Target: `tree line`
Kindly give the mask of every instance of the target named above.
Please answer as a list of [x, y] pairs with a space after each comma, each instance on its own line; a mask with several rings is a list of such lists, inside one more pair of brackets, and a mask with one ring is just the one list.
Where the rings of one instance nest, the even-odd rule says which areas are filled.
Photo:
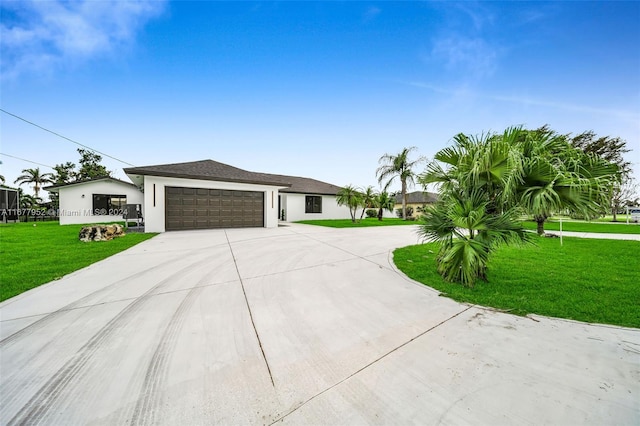
[[[42, 204], [42, 199], [39, 195], [42, 188], [47, 184], [56, 185], [61, 185], [97, 179], [112, 176], [112, 172], [107, 170], [105, 166], [101, 164], [102, 156], [90, 150], [79, 148], [77, 150], [80, 156], [77, 166], [72, 162], [57, 164], [53, 167], [54, 173], [42, 173], [39, 168], [33, 168], [23, 169], [21, 175], [17, 177], [14, 183], [20, 186], [25, 184], [29, 185], [33, 185], [34, 195], [26, 194], [20, 190], [20, 208], [32, 208], [37, 207]], [[50, 193], [51, 201], [54, 207], [57, 207], [57, 194]], [[4, 176], [1, 181], [4, 183]]]

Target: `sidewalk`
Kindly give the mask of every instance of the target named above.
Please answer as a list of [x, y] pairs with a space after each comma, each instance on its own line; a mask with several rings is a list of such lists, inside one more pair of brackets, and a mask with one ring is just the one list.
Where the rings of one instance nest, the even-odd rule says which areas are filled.
[[[624, 234], [602, 233], [580, 232], [574, 232], [562, 231], [562, 237], [573, 237], [586, 238], [603, 239], [626, 240], [631, 240], [640, 241], [640, 234]], [[560, 236], [560, 231], [545, 231], [546, 234], [551, 234], [555, 235]]]

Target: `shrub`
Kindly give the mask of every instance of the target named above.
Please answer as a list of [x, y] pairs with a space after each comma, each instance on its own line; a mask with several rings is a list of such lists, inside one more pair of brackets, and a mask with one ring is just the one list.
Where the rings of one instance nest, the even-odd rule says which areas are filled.
[[374, 209], [367, 209], [365, 213], [366, 213], [367, 218], [373, 218], [377, 217], [377, 211]]
[[[406, 212], [407, 218], [411, 217], [413, 214], [413, 207], [407, 206], [406, 208]], [[398, 208], [397, 210], [396, 208], [396, 214], [398, 218], [402, 218], [402, 208]]]

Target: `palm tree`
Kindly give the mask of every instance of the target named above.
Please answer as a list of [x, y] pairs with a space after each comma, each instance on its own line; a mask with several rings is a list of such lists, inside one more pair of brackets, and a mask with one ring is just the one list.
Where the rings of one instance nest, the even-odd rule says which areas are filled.
[[362, 196], [362, 200], [361, 201], [363, 209], [361, 215], [360, 220], [362, 220], [366, 209], [374, 207], [375, 199], [377, 194], [372, 186], [368, 186], [365, 190], [361, 192]]
[[21, 185], [24, 183], [33, 183], [35, 196], [37, 199], [42, 184], [49, 183], [53, 183], [53, 176], [51, 173], [47, 173], [41, 174], [39, 167], [34, 169], [26, 169], [22, 170], [22, 174], [13, 182]]
[[490, 254], [500, 245], [526, 242], [530, 240], [530, 235], [523, 229], [519, 220], [519, 210], [516, 208], [505, 211], [500, 214], [490, 214], [491, 200], [487, 193], [477, 188], [449, 193], [435, 204], [426, 208], [423, 215], [423, 223], [420, 227], [418, 233], [426, 241], [434, 241], [439, 243], [440, 247], [437, 257], [437, 270], [446, 281], [460, 283], [471, 288], [478, 278], [486, 280], [486, 268]]
[[496, 243], [506, 243], [528, 240], [526, 235], [516, 220], [518, 215], [524, 213], [533, 214], [538, 224], [538, 232], [543, 233], [543, 222], [554, 212], [564, 209], [593, 215], [606, 200], [607, 189], [615, 175], [615, 165], [584, 154], [568, 145], [566, 138], [546, 129], [528, 131], [517, 127], [508, 129], [501, 135], [483, 135], [477, 138], [460, 134], [454, 138], [455, 146], [440, 150], [419, 179], [423, 185], [439, 183], [441, 202], [425, 213], [426, 224], [420, 229], [424, 239], [440, 242], [441, 248], [438, 258], [438, 270], [445, 279], [472, 285], [476, 277], [483, 278], [487, 260]]
[[349, 209], [351, 217], [352, 222], [355, 223], [356, 221], [356, 214], [357, 210], [362, 204], [363, 194], [354, 187], [350, 185], [347, 185], [340, 190], [337, 194], [337, 198], [336, 198], [338, 205], [346, 205]]
[[515, 187], [514, 200], [525, 212], [533, 216], [537, 224], [538, 235], [544, 235], [544, 222], [554, 213], [564, 209], [588, 218], [595, 216], [601, 211], [603, 206], [608, 206], [610, 190], [617, 176], [617, 166], [597, 156], [588, 154], [571, 146], [565, 137], [556, 135], [552, 132], [544, 133], [528, 132], [528, 136], [520, 147], [522, 158], [521, 174]]
[[407, 187], [414, 184], [417, 176], [413, 170], [417, 165], [425, 161], [424, 157], [419, 157], [415, 160], [411, 161], [409, 157], [412, 152], [418, 148], [412, 147], [404, 148], [398, 155], [384, 154], [379, 160], [380, 165], [376, 171], [376, 175], [380, 184], [385, 180], [384, 190], [386, 191], [397, 176], [401, 183], [402, 205], [402, 219], [406, 220], [406, 202]]
[[378, 210], [378, 220], [382, 221], [383, 217], [384, 210], [387, 210], [392, 213], [395, 206], [395, 201], [394, 197], [390, 196], [388, 192], [383, 191], [376, 195], [374, 201], [374, 205]]
[[33, 196], [29, 194], [22, 194], [21, 192], [20, 197], [20, 208], [23, 209], [31, 209], [37, 207], [42, 203], [42, 199], [39, 197]]
[[0, 184], [4, 185], [5, 183], [5, 177], [2, 175], [0, 175]]

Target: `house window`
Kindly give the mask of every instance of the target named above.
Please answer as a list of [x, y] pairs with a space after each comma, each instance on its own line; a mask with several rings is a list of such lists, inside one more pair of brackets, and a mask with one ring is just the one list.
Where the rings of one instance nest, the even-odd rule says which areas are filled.
[[322, 197], [320, 196], [305, 196], [305, 213], [322, 213]]
[[110, 215], [119, 216], [123, 214], [123, 210], [126, 203], [126, 195], [95, 194], [93, 194], [93, 215]]

